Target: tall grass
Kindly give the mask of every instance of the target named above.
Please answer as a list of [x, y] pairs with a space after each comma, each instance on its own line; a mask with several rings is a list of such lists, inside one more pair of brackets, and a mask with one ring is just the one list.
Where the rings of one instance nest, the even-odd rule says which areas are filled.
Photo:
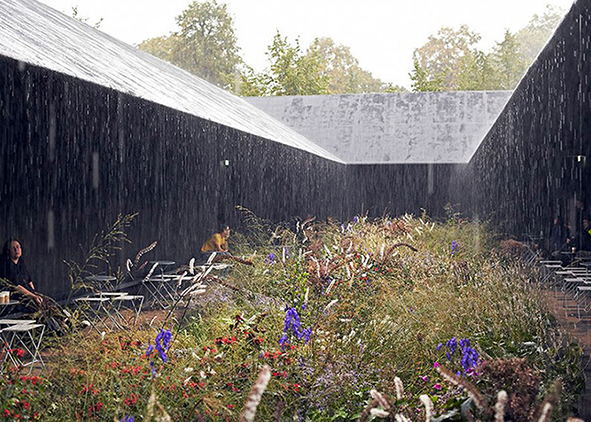
[[[263, 366], [268, 365], [271, 378], [256, 398], [256, 420], [340, 421], [383, 417], [392, 420], [424, 420], [426, 399], [433, 403], [434, 415], [449, 415], [450, 421], [472, 416], [484, 420], [499, 420], [499, 391], [506, 391], [501, 411], [530, 415], [532, 421], [558, 378], [563, 386], [552, 408], [556, 421], [569, 415], [581, 386], [580, 350], [557, 328], [538, 283], [535, 269], [525, 266], [522, 261], [491, 252], [498, 242], [485, 224], [464, 222], [454, 219], [442, 224], [409, 216], [371, 221], [362, 216], [345, 223], [300, 222], [292, 227], [286, 224], [274, 227], [250, 214], [251, 226], [235, 253], [248, 256], [255, 266], [236, 265], [224, 278], [234, 289], [211, 283], [181, 327], [171, 320], [164, 324], [179, 331], [167, 353], [167, 363], [145, 354], [156, 333], [149, 325], [100, 338], [77, 333], [63, 340], [46, 374], [46, 388], [34, 403], [45, 420], [119, 420], [127, 416], [146, 417], [152, 396], [173, 420], [238, 420], [253, 416], [247, 402]], [[470, 349], [479, 357], [467, 366], [460, 349], [451, 352], [451, 339], [469, 339]], [[485, 405], [474, 407], [470, 387], [480, 391]], [[517, 404], [517, 394], [531, 393], [529, 402]], [[455, 376], [455, 383], [441, 375], [446, 370]], [[155, 378], [151, 372], [149, 361], [154, 362]], [[508, 376], [520, 370], [522, 377]], [[4, 383], [5, 404], [9, 401]], [[11, 413], [17, 405], [8, 404]]]

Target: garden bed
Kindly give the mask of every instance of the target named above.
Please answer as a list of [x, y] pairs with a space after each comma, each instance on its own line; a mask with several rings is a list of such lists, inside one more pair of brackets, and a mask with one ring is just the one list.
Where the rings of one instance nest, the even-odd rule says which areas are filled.
[[259, 221], [234, 240], [254, 246], [235, 251], [255, 262], [253, 266], [235, 265], [221, 283], [209, 282], [205, 294], [181, 302], [188, 310], [139, 328], [98, 336], [77, 332], [55, 341], [46, 370], [34, 378], [14, 368], [5, 369], [1, 380], [5, 419], [64, 420], [247, 420], [243, 408], [262, 369], [268, 367], [271, 375], [256, 411], [256, 420], [346, 421], [359, 419], [424, 420], [432, 416], [444, 420], [495, 419], [495, 405], [501, 406], [506, 420], [538, 420], [544, 407], [552, 406], [553, 419], [563, 420], [570, 415], [584, 385], [580, 362], [581, 350], [558, 329], [538, 285], [535, 268], [525, 266], [512, 248], [509, 254], [505, 243], [500, 245], [485, 225], [454, 220], [442, 223], [408, 216], [370, 221], [361, 217], [345, 223], [299, 223], [294, 227], [271, 227]]

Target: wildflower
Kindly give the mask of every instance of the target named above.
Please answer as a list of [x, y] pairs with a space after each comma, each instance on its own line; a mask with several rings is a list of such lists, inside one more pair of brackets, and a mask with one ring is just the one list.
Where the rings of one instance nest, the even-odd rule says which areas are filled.
[[280, 339], [278, 343], [282, 348], [283, 349], [289, 344], [289, 340], [287, 335], [285, 332]]
[[[154, 345], [150, 344], [146, 351], [146, 358], [150, 358], [154, 350], [158, 351], [160, 357], [164, 364], [169, 360], [166, 354], [170, 346], [172, 335], [169, 329], [165, 330], [161, 329], [157, 336], [156, 336]], [[156, 376], [155, 364], [153, 359], [151, 359], [149, 365], [150, 366], [153, 378], [157, 377]]]
[[438, 362], [434, 362], [434, 368], [436, 368], [440, 366], [440, 363]]
[[429, 381], [428, 380], [428, 376], [421, 376], [420, 378], [425, 382]]
[[357, 216], [355, 216], [353, 220], [354, 220], [355, 224], [358, 224], [359, 222], [359, 217]]
[[296, 336], [300, 341], [303, 337], [306, 344], [308, 342], [312, 333], [311, 328], [303, 329], [301, 328], [300, 319], [296, 309], [293, 307], [286, 309], [286, 313], [284, 325], [284, 333], [280, 339], [279, 344], [283, 349], [289, 344], [288, 335], [290, 329]]
[[452, 244], [451, 255], [453, 256], [457, 251], [458, 243], [454, 240], [453, 239]]
[[437, 352], [438, 351], [443, 347], [443, 343], [439, 343], [437, 347], [436, 348]]
[[265, 260], [265, 262], [269, 264], [270, 265], [274, 265], [275, 254], [273, 253], [269, 253]]
[[442, 389], [442, 387], [439, 383], [435, 383], [433, 387], [435, 388], [433, 389], [440, 390]]
[[123, 417], [120, 421], [121, 422], [134, 422], [134, 419], [132, 415], [127, 415]]

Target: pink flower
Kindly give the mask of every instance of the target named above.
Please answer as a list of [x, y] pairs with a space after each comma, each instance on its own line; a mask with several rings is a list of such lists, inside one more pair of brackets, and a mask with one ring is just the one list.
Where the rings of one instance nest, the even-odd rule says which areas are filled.
[[441, 390], [442, 388], [442, 387], [439, 383], [435, 383], [433, 387], [437, 390]]
[[422, 376], [420, 377], [423, 381], [427, 382], [428, 378], [427, 376]]
[[434, 368], [436, 368], [440, 366], [441, 365], [437, 362], [434, 363]]

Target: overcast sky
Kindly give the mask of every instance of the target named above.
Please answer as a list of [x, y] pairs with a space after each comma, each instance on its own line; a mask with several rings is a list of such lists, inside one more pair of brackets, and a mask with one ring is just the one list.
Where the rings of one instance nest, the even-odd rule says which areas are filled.
[[[496, 41], [501, 40], [506, 29], [514, 31], [526, 25], [534, 13], [543, 14], [546, 4], [550, 3], [567, 11], [572, 4], [573, 0], [497, 0], [493, 2], [482, 2], [471, 0], [301, 0], [294, 1], [271, 0], [217, 0], [226, 3], [233, 17], [242, 58], [258, 72], [267, 66], [265, 52], [277, 30], [292, 41], [298, 36], [304, 49], [315, 37], [330, 37], [336, 42], [350, 47], [354, 56], [358, 58], [362, 67], [384, 81], [410, 87], [409, 73], [412, 68], [412, 52], [443, 26], [459, 27], [463, 23], [483, 36], [479, 47], [487, 51]], [[176, 30], [175, 18], [192, 0], [40, 0], [52, 7], [71, 15], [72, 7], [77, 5], [79, 17], [88, 18], [91, 24], [103, 18], [100, 30], [130, 44], [137, 44], [145, 39], [170, 33]]]

